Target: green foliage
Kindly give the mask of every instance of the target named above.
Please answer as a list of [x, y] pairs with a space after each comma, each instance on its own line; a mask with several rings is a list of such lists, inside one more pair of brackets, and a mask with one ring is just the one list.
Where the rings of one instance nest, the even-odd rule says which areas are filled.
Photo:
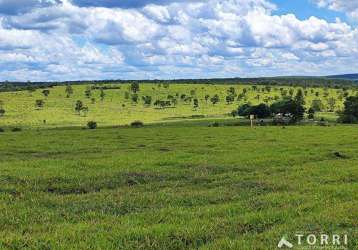
[[73, 89], [71, 85], [67, 85], [65, 89], [66, 97], [69, 98], [70, 98], [73, 93]]
[[138, 103], [138, 102], [139, 97], [138, 94], [132, 94], [131, 97], [132, 102], [134, 103]]
[[90, 121], [87, 123], [87, 127], [90, 129], [96, 129], [97, 127], [97, 123], [94, 121]]
[[261, 104], [252, 106], [248, 104], [246, 104], [241, 106], [240, 106], [237, 112], [238, 115], [247, 117], [250, 115], [255, 115], [255, 117], [260, 119], [267, 118], [271, 116], [271, 111], [270, 107], [265, 104]]
[[218, 94], [216, 94], [210, 99], [212, 103], [213, 105], [214, 103], [214, 105], [220, 102], [220, 96], [219, 98]]
[[15, 127], [10, 130], [13, 132], [19, 132], [23, 130], [19, 127]]
[[86, 98], [90, 98], [92, 94], [91, 87], [89, 86], [87, 86], [85, 92], [85, 96]]
[[199, 107], [199, 102], [197, 98], [196, 98], [192, 101], [194, 102], [193, 106], [195, 109]]
[[75, 105], [75, 111], [78, 113], [80, 113], [84, 106], [83, 102], [81, 100], [77, 100], [76, 104]]
[[136, 93], [140, 91], [140, 87], [138, 82], [133, 82], [130, 87], [131, 91], [134, 93]]
[[305, 108], [301, 104], [296, 101], [289, 98], [287, 98], [276, 102], [271, 105], [271, 112], [275, 114], [279, 114], [280, 113], [284, 115], [290, 115], [292, 118], [292, 122], [296, 122], [300, 121], [304, 118]]
[[358, 96], [350, 96], [352, 97], [348, 97], [344, 103], [344, 109], [342, 113], [340, 115], [339, 121], [343, 123], [357, 123], [358, 121]]
[[313, 108], [309, 108], [308, 113], [308, 119], [314, 119], [315, 114], [315, 110]]
[[144, 123], [141, 121], [135, 121], [131, 123], [130, 126], [132, 127], [139, 128], [144, 126]]
[[41, 109], [39, 108], [43, 108], [45, 103], [44, 100], [39, 99], [35, 101], [35, 107]]
[[50, 93], [50, 90], [46, 89], [42, 91], [42, 94], [46, 97], [48, 97]]
[[4, 108], [0, 108], [0, 117], [4, 116], [6, 112]]
[[100, 97], [101, 101], [104, 101], [105, 95], [104, 89], [102, 87], [100, 90]]
[[323, 110], [324, 108], [324, 106], [321, 100], [317, 99], [316, 99], [312, 101], [311, 107], [315, 112], [319, 112]]
[[142, 96], [142, 99], [144, 103], [144, 105], [149, 106], [152, 104], [152, 97], [150, 96]]

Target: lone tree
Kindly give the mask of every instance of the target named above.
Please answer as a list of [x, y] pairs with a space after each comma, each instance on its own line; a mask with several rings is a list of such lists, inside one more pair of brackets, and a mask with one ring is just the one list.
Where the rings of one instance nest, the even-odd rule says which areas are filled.
[[65, 91], [67, 99], [68, 98], [73, 94], [73, 89], [71, 85], [67, 85]]
[[214, 103], [214, 105], [220, 102], [220, 99], [218, 95], [216, 94], [210, 99], [212, 103], [213, 105]]
[[145, 106], [150, 106], [152, 102], [152, 97], [150, 96], [142, 96], [142, 100], [143, 100]]
[[134, 93], [136, 93], [140, 91], [140, 88], [139, 83], [135, 82], [133, 82], [130, 87], [131, 91]]
[[227, 104], [230, 104], [234, 102], [235, 100], [235, 95], [231, 94], [230, 93], [227, 97], [226, 95], [226, 100]]
[[91, 92], [91, 88], [88, 86], [85, 91], [85, 94], [86, 98], [90, 98], [92, 94]]
[[49, 96], [50, 92], [50, 90], [46, 89], [42, 91], [42, 94], [47, 98]]
[[350, 96], [352, 97], [348, 97], [344, 103], [344, 109], [342, 113], [340, 114], [339, 121], [343, 123], [357, 123], [358, 121], [358, 96]]
[[138, 94], [133, 94], [131, 97], [132, 102], [134, 103], [138, 103], [138, 98], [139, 100]]
[[207, 103], [210, 97], [211, 96], [207, 94], [206, 96], [205, 94], [205, 99], [206, 103]]
[[80, 116], [80, 113], [84, 106], [82, 101], [80, 100], [78, 100], [75, 105], [75, 110]]
[[102, 87], [100, 90], [100, 95], [101, 101], [103, 101], [105, 97], [105, 93]]
[[193, 101], [193, 105], [194, 109], [197, 109], [199, 106], [199, 102], [197, 98], [196, 97]]
[[36, 100], [35, 103], [35, 107], [39, 109], [40, 109], [44, 107], [44, 101], [42, 100]]

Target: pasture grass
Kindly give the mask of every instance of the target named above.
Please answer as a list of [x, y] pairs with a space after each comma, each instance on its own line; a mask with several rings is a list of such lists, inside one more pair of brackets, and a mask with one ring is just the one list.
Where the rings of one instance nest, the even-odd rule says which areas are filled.
[[94, 131], [74, 128], [30, 130], [0, 133], [0, 248], [5, 249], [275, 249], [280, 238], [284, 235], [291, 237], [297, 232], [347, 233], [349, 237], [349, 249], [357, 249], [358, 208], [358, 126], [340, 126], [322, 127], [318, 126], [258, 127], [254, 128], [233, 126], [219, 127], [202, 126], [198, 123], [178, 122], [167, 126], [155, 125], [137, 129], [131, 128], [101, 128]]

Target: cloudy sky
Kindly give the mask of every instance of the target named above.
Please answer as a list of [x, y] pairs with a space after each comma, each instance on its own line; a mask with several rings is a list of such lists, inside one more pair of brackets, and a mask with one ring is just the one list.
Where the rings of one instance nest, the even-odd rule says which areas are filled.
[[0, 80], [43, 81], [94, 79], [145, 79], [232, 77], [270, 76], [279, 75], [317, 75], [351, 73], [358, 71], [358, 0], [185, 0], [0, 0]]

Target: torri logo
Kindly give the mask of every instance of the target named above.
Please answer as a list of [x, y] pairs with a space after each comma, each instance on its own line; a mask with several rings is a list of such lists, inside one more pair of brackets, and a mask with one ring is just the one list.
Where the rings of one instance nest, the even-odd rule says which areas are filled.
[[325, 234], [318, 234], [320, 235], [312, 234], [306, 234], [308, 235], [297, 233], [294, 241], [289, 241], [286, 236], [282, 237], [278, 243], [277, 247], [281, 249], [292, 249], [296, 248], [297, 249], [304, 248], [327, 249], [327, 248], [332, 249], [348, 249], [348, 234], [331, 234], [333, 235]]

